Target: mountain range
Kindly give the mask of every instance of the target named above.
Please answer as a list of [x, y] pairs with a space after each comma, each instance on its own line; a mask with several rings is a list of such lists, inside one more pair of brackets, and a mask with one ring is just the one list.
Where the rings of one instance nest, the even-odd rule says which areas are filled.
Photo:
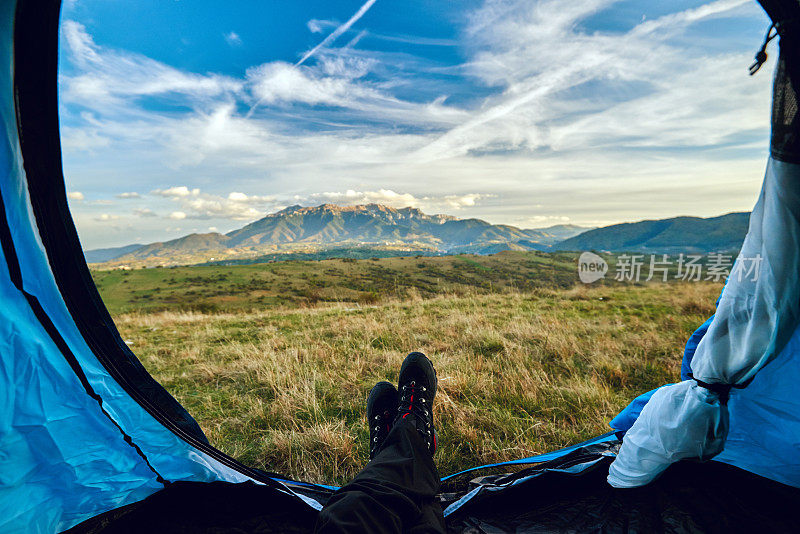
[[476, 253], [489, 254], [507, 250], [581, 250], [684, 252], [703, 252], [738, 249], [746, 231], [749, 213], [735, 213], [708, 219], [685, 217], [614, 225], [597, 229], [570, 225], [559, 225], [541, 229], [523, 229], [508, 225], [495, 225], [479, 219], [461, 219], [448, 215], [428, 215], [415, 208], [396, 208], [375, 204], [342, 207], [330, 203], [313, 207], [291, 206], [226, 234], [215, 233], [191, 234], [171, 241], [85, 251], [87, 262], [137, 266], [172, 265], [227, 261], [253, 261], [286, 253], [305, 254], [328, 250], [355, 250], [367, 256], [373, 251], [391, 255]]
[[613, 252], [625, 251], [651, 253], [702, 253], [738, 251], [742, 243], [748, 228], [750, 212], [737, 212], [710, 218], [689, 217], [685, 216], [658, 220], [648, 220], [632, 223], [623, 223], [590, 230], [556, 243], [551, 249], [568, 251], [603, 250]]

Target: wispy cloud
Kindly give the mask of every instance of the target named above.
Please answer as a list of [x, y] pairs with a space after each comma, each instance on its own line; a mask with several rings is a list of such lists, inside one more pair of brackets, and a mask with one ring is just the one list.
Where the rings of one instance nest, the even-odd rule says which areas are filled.
[[126, 97], [139, 97], [174, 94], [196, 101], [201, 101], [240, 91], [242, 87], [242, 81], [215, 74], [201, 75], [185, 72], [138, 54], [99, 49], [82, 24], [67, 19], [62, 25], [62, 31], [71, 60], [80, 73], [73, 76], [62, 77], [62, 98], [69, 102], [83, 104], [96, 110], [105, 105], [122, 104]]
[[[640, 23], [625, 33], [585, 33], [580, 28], [579, 22], [612, 4], [610, 0], [595, 0], [573, 4], [546, 0], [538, 2], [492, 2], [473, 16], [472, 25], [467, 31], [473, 38], [476, 54], [470, 71], [487, 84], [504, 88], [501, 94], [487, 98], [482, 109], [468, 120], [440, 136], [416, 154], [425, 160], [452, 156], [492, 147], [536, 150], [541, 147], [564, 149], [566, 136], [588, 125], [597, 135], [572, 145], [587, 148], [598, 142], [623, 146], [646, 144], [652, 146], [693, 145], [700, 138], [764, 125], [763, 113], [757, 119], [749, 113], [760, 94], [753, 91], [736, 67], [748, 61], [741, 53], [712, 56], [688, 54], [685, 45], [670, 44], [669, 38], [700, 20], [722, 16], [743, 4], [743, 0], [724, 0]], [[708, 114], [709, 102], [737, 102], [736, 106], [713, 106], [725, 112], [746, 109], [745, 121], [726, 121], [726, 116]], [[619, 89], [640, 84], [639, 92], [629, 99], [620, 99]], [[583, 100], [568, 96], [570, 88], [595, 86], [583, 94]], [[645, 113], [633, 116], [631, 108]]]
[[456, 40], [447, 38], [434, 38], [411, 35], [377, 33], [364, 30], [365, 36], [386, 41], [408, 44], [425, 46], [446, 47], [457, 47], [461, 44]]
[[93, 129], [89, 127], [79, 128], [63, 127], [61, 133], [61, 143], [63, 149], [68, 150], [91, 152], [95, 149], [106, 147], [110, 144], [110, 139], [100, 133], [97, 129]]
[[227, 44], [232, 47], [236, 47], [241, 46], [243, 42], [240, 36], [236, 32], [232, 31], [224, 34], [224, 38]]
[[340, 36], [346, 32], [372, 7], [376, 0], [367, 0], [351, 18], [343, 24], [338, 27], [317, 45], [313, 48], [304, 54], [302, 58], [296, 63], [296, 66], [301, 65], [307, 60], [324, 47], [332, 43]]
[[322, 33], [326, 25], [336, 26], [336, 24], [330, 21], [315, 19], [311, 19], [307, 21], [307, 27], [311, 33]]
[[[248, 75], [261, 80], [256, 82], [256, 94], [259, 98], [250, 108], [247, 117], [252, 116], [256, 109], [263, 104], [272, 102], [277, 93], [283, 100], [287, 100], [288, 90], [295, 88], [299, 90], [301, 96], [299, 100], [308, 103], [330, 103], [323, 100], [309, 100], [309, 96], [317, 98], [327, 96], [335, 98], [345, 89], [342, 78], [337, 80], [329, 77], [322, 80], [324, 87], [317, 83], [313, 83], [310, 89], [306, 89], [307, 83], [314, 81], [299, 69], [307, 60], [324, 48], [330, 45], [339, 37], [350, 29], [372, 6], [377, 0], [367, 0], [349, 20], [335, 29], [317, 45], [307, 52], [293, 66], [279, 62], [263, 65], [256, 69], [251, 69]], [[309, 21], [308, 27], [313, 32], [321, 31], [321, 26], [315, 21]], [[353, 46], [361, 38], [357, 36], [346, 48]], [[335, 105], [341, 104], [337, 99]], [[350, 79], [360, 76], [351, 76]], [[351, 89], [357, 89], [354, 85]]]
[[[584, 224], [686, 214], [708, 215], [749, 208], [758, 185], [768, 134], [769, 76], [747, 77], [753, 50], [738, 35], [723, 42], [708, 32], [709, 23], [723, 27], [726, 18], [754, 22], [753, 46], [757, 48], [763, 28], [757, 8], [736, 0], [714, 1], [652, 19], [634, 19], [609, 31], [595, 28], [614, 3], [610, 0], [567, 3], [557, 0], [489, 0], [469, 14], [457, 40], [460, 63], [442, 64], [411, 53], [365, 48], [385, 39], [371, 28], [363, 28], [344, 46], [333, 41], [353, 27], [322, 20], [308, 21], [309, 30], [328, 35], [300, 65], [274, 60], [252, 66], [238, 77], [185, 71], [141, 55], [99, 46], [79, 23], [66, 21], [63, 28], [69, 64], [62, 74], [63, 137], [68, 176], [76, 177], [73, 187], [97, 199], [92, 183], [107, 185], [108, 177], [97, 166], [119, 173], [121, 195], [135, 183], [143, 198], [128, 197], [130, 206], [162, 215], [177, 212], [224, 229], [293, 202], [380, 203], [474, 216], [519, 225], [569, 221]], [[163, 232], [163, 218], [129, 210], [125, 216], [153, 233]], [[80, 223], [102, 235], [97, 211], [86, 211]]]
[[153, 217], [157, 217], [157, 214], [152, 210], [148, 208], [138, 208], [133, 211], [134, 215], [138, 217], [146, 218]]
[[269, 104], [298, 102], [311, 105], [320, 104], [347, 106], [365, 99], [381, 98], [378, 92], [352, 82], [365, 75], [369, 69], [368, 62], [355, 60], [346, 62], [342, 61], [339, 68], [327, 75], [322, 75], [313, 69], [304, 69], [284, 62], [272, 62], [250, 69], [247, 74], [254, 93], [259, 99], [259, 104]]
[[[462, 46], [458, 40], [450, 38], [443, 38], [427, 37], [416, 35], [383, 33], [362, 29], [356, 37], [359, 39], [368, 36], [373, 39], [377, 39], [385, 41], [425, 46], [432, 46], [453, 47]], [[335, 28], [339, 26], [337, 22], [330, 20], [312, 19], [307, 22], [308, 29], [313, 33], [320, 33], [324, 32], [326, 28]]]

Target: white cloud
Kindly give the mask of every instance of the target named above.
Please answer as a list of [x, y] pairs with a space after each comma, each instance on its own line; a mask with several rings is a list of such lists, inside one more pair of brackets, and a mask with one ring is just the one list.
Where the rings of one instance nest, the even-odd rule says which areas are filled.
[[258, 204], [271, 203], [275, 201], [275, 196], [268, 196], [248, 195], [244, 193], [238, 192], [232, 192], [227, 196], [227, 200], [238, 203], [253, 204]]
[[[373, 129], [384, 128], [395, 129], [402, 124], [426, 129], [456, 126], [471, 116], [467, 110], [445, 104], [448, 96], [439, 94], [427, 101], [410, 101], [395, 97], [390, 90], [396, 85], [411, 85], [418, 83], [410, 77], [405, 80], [402, 74], [393, 74], [390, 79], [382, 80], [371, 79], [376, 73], [386, 77], [385, 63], [398, 59], [374, 57], [338, 48], [335, 52], [322, 52], [313, 66], [295, 65], [280, 61], [271, 62], [249, 68], [246, 73], [246, 88], [255, 101], [244, 118], [251, 119], [259, 107], [281, 108], [293, 105], [302, 105], [309, 109], [310, 129], [302, 133], [308, 136], [320, 131], [319, 124], [328, 124], [332, 120], [324, 116], [345, 114], [349, 121], [356, 121], [359, 127], [352, 132], [360, 137], [374, 135]], [[343, 109], [340, 111], [323, 111], [313, 108], [321, 105]], [[262, 121], [258, 126], [266, 128]]]
[[219, 232], [218, 228], [214, 226], [207, 227], [209, 232], [213, 232], [215, 233]]
[[69, 102], [81, 103], [97, 109], [104, 105], [119, 104], [129, 98], [175, 93], [194, 100], [200, 101], [241, 90], [242, 82], [225, 76], [213, 74], [201, 75], [184, 72], [144, 56], [127, 52], [117, 52], [98, 47], [80, 23], [67, 19], [62, 25], [63, 36], [72, 61], [81, 73], [62, 76], [62, 98]]
[[480, 199], [489, 197], [493, 195], [472, 193], [460, 195], [427, 196], [417, 197], [409, 193], [399, 193], [389, 189], [381, 189], [377, 191], [358, 191], [350, 189], [343, 192], [332, 192], [314, 193], [305, 198], [297, 195], [294, 200], [309, 202], [327, 202], [345, 205], [372, 204], [381, 204], [397, 208], [408, 207], [418, 207], [424, 210], [437, 210], [441, 209], [458, 210], [465, 207], [473, 207]]
[[569, 216], [547, 215], [536, 215], [534, 216], [520, 219], [517, 225], [523, 228], [539, 228], [552, 226], [562, 224], [569, 224], [571, 220]]
[[228, 45], [235, 47], [241, 46], [243, 44], [240, 36], [235, 32], [232, 31], [224, 35], [224, 38]]
[[190, 210], [191, 218], [209, 219], [214, 218], [229, 219], [243, 221], [249, 221], [265, 216], [265, 211], [252, 206], [249, 202], [239, 202], [218, 198], [211, 195], [206, 197], [194, 199], [185, 204]]
[[190, 190], [187, 186], [175, 186], [164, 190], [158, 189], [151, 191], [152, 194], [169, 198], [183, 198], [193, 196], [199, 196], [200, 191], [197, 187]]
[[321, 33], [324, 29], [325, 26], [330, 25], [330, 21], [321, 20], [317, 19], [312, 19], [307, 22], [307, 27], [311, 33]]
[[157, 214], [152, 210], [148, 208], [140, 208], [138, 209], [132, 210], [134, 214], [139, 217], [146, 218], [153, 217], [157, 217]]
[[90, 152], [97, 149], [109, 146], [110, 142], [109, 138], [101, 134], [97, 129], [89, 128], [78, 129], [80, 128], [61, 127], [61, 141], [62, 149], [68, 151], [73, 150]]
[[376, 191], [356, 191], [351, 189], [344, 192], [329, 192], [317, 193], [310, 195], [310, 200], [320, 200], [332, 203], [339, 203], [348, 205], [367, 204], [375, 203], [388, 205], [394, 207], [412, 207], [418, 205], [419, 200], [412, 195], [407, 193], [397, 193], [391, 190], [383, 189]]
[[448, 195], [439, 199], [427, 197], [428, 200], [434, 202], [440, 202], [453, 209], [460, 209], [466, 207], [474, 207], [479, 199], [484, 198], [492, 195], [470, 194], [464, 195]]
[[[207, 74], [193, 91], [188, 89], [199, 76], [191, 73], [163, 72], [172, 68], [133, 54], [111, 51], [96, 45], [80, 25], [65, 23], [64, 33], [72, 36], [69, 40], [76, 69], [65, 69], [62, 93], [67, 109], [76, 104], [92, 105], [97, 117], [81, 114], [82, 131], [103, 133], [102, 140], [87, 141], [89, 134], [72, 134], [74, 149], [99, 150], [105, 145], [108, 155], [123, 147], [131, 153], [159, 158], [160, 164], [181, 167], [200, 164], [217, 156], [228, 165], [235, 160], [244, 165], [257, 164], [256, 159], [270, 162], [283, 161], [290, 165], [327, 155], [319, 153], [322, 145], [328, 153], [352, 154], [356, 159], [363, 159], [359, 152], [370, 159], [387, 157], [385, 150], [409, 153], [394, 131], [379, 139], [369, 132], [364, 135], [355, 130], [344, 138], [335, 132], [320, 134], [316, 125], [306, 138], [299, 138], [278, 121], [268, 121], [256, 116], [241, 117], [234, 102], [251, 103], [262, 99], [272, 107], [299, 104], [310, 106], [322, 104], [342, 108], [359, 120], [381, 121], [383, 128], [395, 129], [399, 124], [411, 124], [426, 128], [456, 125], [468, 115], [465, 111], [445, 104], [444, 97], [428, 102], [408, 102], [394, 97], [386, 91], [385, 83], [362, 80], [379, 63], [378, 59], [356, 54], [324, 52], [313, 66], [295, 67], [286, 63], [274, 62], [250, 68], [242, 80], [223, 79]], [[134, 100], [143, 96], [167, 98], [189, 104], [194, 111], [181, 115], [167, 115], [146, 110]], [[316, 118], [318, 111], [314, 110], [307, 115], [315, 125], [328, 120]], [[98, 89], [86, 92], [79, 88], [85, 82]], [[188, 93], [170, 96], [181, 87], [186, 87]], [[172, 86], [165, 80], [184, 80]]]
[[85, 198], [83, 192], [74, 191], [72, 192], [68, 192], [67, 195], [68, 199], [78, 201], [83, 201]]
[[[757, 89], [741, 74], [750, 54], [733, 53], [709, 55], [687, 50], [687, 43], [672, 39], [697, 21], [725, 16], [745, 2], [741, 0], [724, 0], [639, 23], [627, 32], [584, 32], [579, 23], [614, 4], [612, 0], [596, 0], [567, 4], [558, 0], [489, 2], [473, 15], [468, 33], [475, 55], [468, 67], [473, 75], [503, 92], [486, 99], [481, 109], [468, 120], [439, 137], [416, 155], [426, 160], [452, 157], [484, 150], [591, 149], [603, 144], [619, 147], [642, 146], [696, 146], [704, 141], [717, 142], [721, 133], [747, 132], [765, 125], [766, 116], [756, 106], [763, 98], [763, 85]], [[622, 87], [636, 88], [628, 98], [619, 98]], [[570, 89], [588, 87], [579, 98], [569, 93]], [[746, 114], [733, 121], [729, 114], [742, 113]], [[581, 129], [589, 125], [590, 137]], [[579, 140], [570, 135], [578, 132]]]
[[249, 197], [246, 194], [238, 192], [232, 192], [228, 194], [228, 199], [234, 201], [247, 201]]
[[[769, 76], [747, 77], [753, 51], [742, 43], [752, 37], [757, 48], [764, 16], [739, 0], [722, 0], [610, 31], [586, 28], [585, 22], [601, 20], [612, 0], [565, 3], [559, 0], [488, 0], [470, 15], [459, 41], [466, 62], [459, 65], [432, 64], [424, 58], [329, 44], [315, 51], [314, 60], [299, 66], [275, 61], [252, 67], [240, 78], [181, 71], [142, 56], [98, 46], [78, 23], [64, 23], [67, 67], [63, 72], [65, 164], [73, 166], [68, 175], [85, 176], [99, 165], [119, 170], [119, 181], [152, 191], [152, 208], [163, 214], [174, 211], [224, 227], [224, 220], [253, 220], [296, 197], [305, 203], [379, 203], [448, 212], [515, 224], [533, 217], [568, 217], [577, 224], [690, 214], [710, 215], [750, 207], [757, 190], [768, 138]], [[693, 23], [734, 16], [748, 36], [723, 39]], [[187, 111], [162, 113], [143, 102], [178, 103]], [[331, 32], [338, 22], [316, 20], [307, 22], [311, 32]], [[225, 184], [224, 191], [193, 187], [202, 184]], [[185, 185], [165, 188], [163, 176]], [[85, 105], [95, 108], [93, 116], [79, 114]], [[85, 182], [75, 182], [75, 188], [87, 190]]]
[[140, 194], [136, 192], [124, 192], [116, 195], [115, 194], [116, 198], [125, 199], [137, 199], [142, 198]]
[[107, 222], [117, 220], [119, 219], [119, 215], [104, 213], [95, 218], [96, 221], [101, 222]]
[[197, 188], [190, 189], [185, 186], [177, 186], [166, 189], [153, 190], [152, 194], [169, 199], [178, 204], [181, 209], [170, 214], [169, 218], [178, 219], [188, 218], [195, 219], [227, 219], [241, 221], [251, 221], [262, 217], [266, 214], [265, 207], [274, 205], [275, 197], [271, 196], [249, 195], [239, 192], [232, 192], [225, 196], [210, 194], [202, 192]]
[[369, 62], [361, 60], [353, 61], [336, 61], [323, 64], [328, 68], [328, 73], [322, 73], [316, 68], [300, 67], [283, 62], [270, 62], [248, 70], [247, 77], [254, 94], [258, 99], [258, 104], [269, 104], [297, 102], [307, 104], [324, 104], [353, 107], [360, 99], [379, 99], [383, 97], [377, 91], [365, 86], [354, 84], [352, 81], [368, 73]]

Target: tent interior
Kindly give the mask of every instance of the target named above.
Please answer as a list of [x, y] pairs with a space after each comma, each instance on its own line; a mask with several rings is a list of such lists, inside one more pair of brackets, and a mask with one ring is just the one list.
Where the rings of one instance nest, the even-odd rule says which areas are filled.
[[[61, 162], [57, 92], [60, 0], [9, 0], [0, 5], [0, 112], [2, 123], [0, 154], [0, 318], [0, 531], [5, 532], [267, 532], [308, 532], [334, 487], [306, 483], [245, 466], [212, 446], [190, 414], [149, 375], [121, 338], [92, 281], [68, 207]], [[800, 502], [800, 399], [795, 393], [800, 370], [800, 145], [796, 94], [800, 65], [795, 27], [800, 13], [798, 0], [760, 0], [779, 34], [781, 53], [774, 83], [771, 151], [761, 192], [742, 251], [764, 257], [758, 283], [729, 279], [713, 319], [701, 327], [686, 347], [683, 381], [643, 395], [611, 422], [612, 432], [567, 449], [494, 466], [482, 466], [445, 478], [441, 498], [451, 532], [739, 532], [796, 530], [795, 508]]]

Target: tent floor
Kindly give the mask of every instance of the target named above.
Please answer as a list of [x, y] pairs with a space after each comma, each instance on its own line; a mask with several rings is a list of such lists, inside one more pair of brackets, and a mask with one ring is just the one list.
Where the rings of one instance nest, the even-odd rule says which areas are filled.
[[643, 488], [631, 489], [614, 489], [607, 484], [606, 478], [612, 458], [603, 459], [576, 473], [552, 471], [542, 473], [520, 484], [478, 497], [448, 517], [449, 532], [492, 533], [510, 532], [641, 533], [757, 533], [800, 532], [800, 490], [764, 478], [719, 462], [682, 462], [674, 465], [655, 482]]
[[96, 516], [65, 532], [72, 534], [134, 534], [255, 533], [261, 534], [282, 533], [307, 533], [312, 531], [317, 513], [294, 497], [281, 493], [270, 487], [253, 483], [199, 482], [176, 482], [142, 501]]
[[[477, 495], [447, 517], [448, 529], [451, 533], [554, 532], [662, 532], [666, 533], [701, 532], [719, 533], [758, 532], [796, 532], [800, 530], [800, 490], [758, 476], [719, 462], [682, 462], [673, 466], [655, 482], [644, 488], [621, 490], [611, 488], [605, 481], [611, 457], [587, 448], [574, 454], [509, 475], [488, 476], [472, 482], [470, 486], [483, 488]], [[71, 529], [69, 534], [171, 533], [306, 533], [313, 529], [316, 512], [294, 499], [267, 487], [254, 484], [178, 482], [140, 502], [93, 518]], [[442, 494], [444, 506], [453, 504], [464, 492]]]

